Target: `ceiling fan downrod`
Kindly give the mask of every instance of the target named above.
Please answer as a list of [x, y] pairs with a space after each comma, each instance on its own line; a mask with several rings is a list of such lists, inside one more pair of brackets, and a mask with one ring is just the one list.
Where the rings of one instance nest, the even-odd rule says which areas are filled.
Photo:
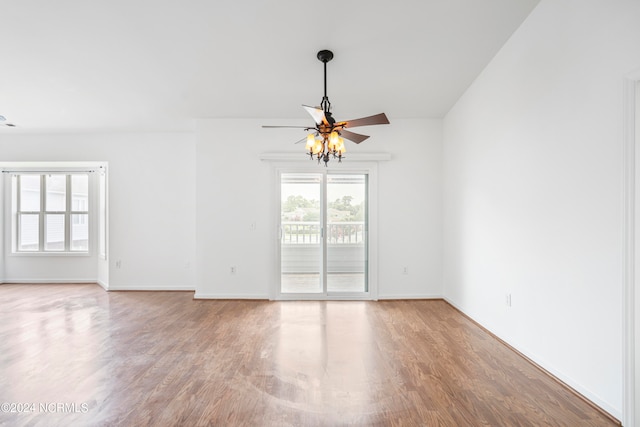
[[317, 57], [324, 65], [324, 95], [321, 103], [321, 107], [328, 121], [332, 122], [332, 119], [330, 111], [331, 105], [327, 95], [327, 63], [333, 59], [333, 53], [329, 50], [322, 50], [318, 52]]

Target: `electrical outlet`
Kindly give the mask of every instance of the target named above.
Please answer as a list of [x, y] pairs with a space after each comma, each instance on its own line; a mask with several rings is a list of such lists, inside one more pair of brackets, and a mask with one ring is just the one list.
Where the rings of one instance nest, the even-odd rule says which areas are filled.
[[121, 260], [117, 260], [115, 263], [116, 268], [120, 269], [121, 267]]
[[404, 266], [402, 272], [403, 275], [407, 275], [409, 274], [408, 271], [408, 266]]
[[234, 273], [235, 275], [237, 271], [236, 266], [231, 266], [230, 269], [230, 274], [234, 275]]
[[506, 299], [505, 301], [507, 306], [510, 307], [512, 306], [512, 297], [510, 293], [507, 293], [506, 295]]

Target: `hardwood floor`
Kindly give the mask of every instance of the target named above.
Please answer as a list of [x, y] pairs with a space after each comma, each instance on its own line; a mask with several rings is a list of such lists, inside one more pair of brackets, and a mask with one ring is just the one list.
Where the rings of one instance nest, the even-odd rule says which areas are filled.
[[106, 292], [96, 285], [0, 285], [0, 402], [2, 406], [0, 424], [10, 426], [174, 426], [332, 426], [351, 425], [374, 426], [609, 426], [615, 423], [501, 343], [443, 301], [402, 301], [352, 302], [342, 301], [282, 302], [231, 300], [194, 300], [191, 292]]

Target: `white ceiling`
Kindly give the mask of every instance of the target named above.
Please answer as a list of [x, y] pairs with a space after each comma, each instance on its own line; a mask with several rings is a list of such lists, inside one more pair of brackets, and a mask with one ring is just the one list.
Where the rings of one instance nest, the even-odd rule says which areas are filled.
[[307, 118], [300, 104], [319, 105], [323, 94], [323, 68], [315, 54], [322, 49], [331, 49], [336, 56], [328, 65], [328, 92], [335, 118], [343, 120], [384, 112], [391, 118], [443, 117], [540, 0], [335, 0], [316, 2], [300, 0], [42, 0], [20, 1], [0, 0], [0, 38], [2, 45], [0, 67], [0, 114], [18, 127], [0, 126], [0, 135], [10, 132], [41, 132], [107, 130], [190, 130], [195, 118]]

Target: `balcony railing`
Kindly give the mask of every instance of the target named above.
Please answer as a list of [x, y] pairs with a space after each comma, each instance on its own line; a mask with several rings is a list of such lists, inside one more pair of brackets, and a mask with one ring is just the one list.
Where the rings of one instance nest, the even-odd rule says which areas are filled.
[[[282, 244], [320, 244], [320, 225], [318, 222], [296, 221], [282, 221]], [[364, 222], [335, 222], [327, 224], [328, 233], [326, 241], [330, 244], [364, 244], [365, 234]]]

